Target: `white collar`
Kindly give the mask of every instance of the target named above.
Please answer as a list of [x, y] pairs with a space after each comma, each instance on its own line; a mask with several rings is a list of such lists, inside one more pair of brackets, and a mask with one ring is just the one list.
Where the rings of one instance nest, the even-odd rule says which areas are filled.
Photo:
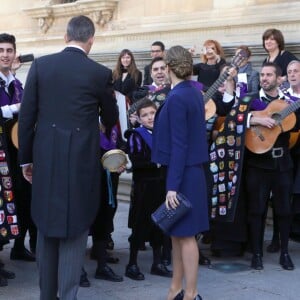
[[[263, 97], [268, 99], [268, 97], [263, 89], [260, 89], [259, 94], [260, 101], [262, 99]], [[277, 89], [279, 97], [280, 98], [284, 98], [284, 94], [282, 92], [278, 87]]]
[[0, 77], [4, 80], [6, 84], [5, 86], [8, 87], [11, 82], [15, 80], [15, 77], [14, 76], [10, 71], [7, 77], [1, 72], [0, 73]]
[[87, 52], [81, 47], [77, 45], [73, 44], [69, 44], [68, 43], [67, 48], [69, 47], [76, 48], [81, 50], [85, 53]]

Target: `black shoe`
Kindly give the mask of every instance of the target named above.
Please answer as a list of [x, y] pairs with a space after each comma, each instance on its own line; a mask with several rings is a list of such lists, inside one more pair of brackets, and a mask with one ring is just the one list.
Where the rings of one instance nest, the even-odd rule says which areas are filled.
[[264, 267], [263, 266], [262, 258], [261, 254], [255, 254], [252, 256], [251, 267], [252, 268], [256, 270], [263, 270]]
[[277, 241], [273, 241], [273, 239], [270, 244], [270, 245], [267, 246], [266, 251], [269, 253], [274, 253], [279, 252], [280, 248], [280, 243], [277, 239]]
[[8, 279], [14, 279], [16, 277], [14, 272], [9, 271], [3, 268], [0, 268], [0, 276], [5, 278]]
[[294, 270], [294, 265], [288, 253], [282, 253], [280, 256], [280, 265], [281, 265], [283, 269], [288, 270]]
[[184, 290], [181, 290], [174, 298], [173, 300], [183, 300], [184, 296]]
[[144, 274], [140, 272], [139, 267], [136, 265], [127, 265], [125, 275], [126, 276], [134, 280], [139, 280], [137, 281], [143, 280], [145, 279]]
[[0, 287], [3, 287], [8, 285], [8, 282], [6, 278], [0, 275]]
[[123, 281], [123, 277], [116, 274], [114, 272], [109, 266], [105, 265], [104, 267], [100, 269], [98, 267], [95, 274], [95, 278], [97, 279], [101, 279], [110, 281], [115, 282], [121, 282]]
[[193, 299], [196, 300], [202, 300], [202, 298], [199, 294]]
[[10, 258], [12, 260], [20, 260], [34, 262], [36, 260], [35, 255], [25, 248], [21, 250], [17, 250], [13, 248], [11, 249]]
[[91, 285], [89, 280], [87, 276], [87, 272], [86, 272], [83, 267], [81, 272], [80, 279], [80, 287], [90, 287], [90, 285]]
[[151, 272], [149, 272], [153, 275], [156, 275], [164, 277], [170, 277], [168, 278], [172, 277], [173, 274], [172, 271], [168, 270], [166, 266], [162, 264], [153, 264], [151, 268]]
[[207, 266], [211, 265], [211, 263], [210, 259], [205, 256], [199, 251], [199, 265], [207, 265]]

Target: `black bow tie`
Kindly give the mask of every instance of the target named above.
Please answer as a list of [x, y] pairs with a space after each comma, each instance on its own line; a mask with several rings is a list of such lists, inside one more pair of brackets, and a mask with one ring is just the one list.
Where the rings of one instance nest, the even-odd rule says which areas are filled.
[[0, 87], [4, 88], [6, 85], [6, 81], [4, 81], [0, 76]]

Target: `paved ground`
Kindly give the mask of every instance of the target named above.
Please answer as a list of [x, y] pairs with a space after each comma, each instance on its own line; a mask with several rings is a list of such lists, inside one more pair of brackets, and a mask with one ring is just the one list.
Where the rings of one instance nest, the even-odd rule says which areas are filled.
[[[199, 271], [198, 282], [199, 292], [205, 300], [248, 300], [252, 299], [269, 300], [296, 300], [300, 299], [300, 244], [291, 242], [290, 247], [290, 253], [297, 268], [293, 271], [284, 271], [278, 264], [278, 254], [264, 253], [264, 271], [254, 271], [249, 268], [250, 258], [249, 253], [242, 258], [236, 259], [213, 259], [213, 269], [201, 267]], [[85, 266], [92, 284], [91, 288], [80, 288], [78, 300], [157, 300], [165, 300], [170, 279], [150, 275], [151, 256], [152, 252], [148, 246], [148, 251], [140, 252], [139, 265], [146, 278], [144, 282], [136, 282], [125, 277], [123, 282], [115, 283], [94, 279], [93, 276], [95, 271], [96, 263], [87, 257]], [[38, 282], [35, 263], [26, 262], [10, 261], [9, 256], [11, 245], [6, 245], [5, 250], [0, 253], [8, 269], [13, 270], [17, 276], [14, 280], [9, 280], [9, 286], [0, 288], [0, 300], [38, 300]], [[125, 267], [128, 257], [128, 244], [127, 240], [129, 233], [127, 226], [128, 203], [121, 202], [115, 220], [115, 232], [113, 236], [115, 243], [114, 255], [120, 257], [120, 264], [111, 267], [119, 274], [124, 274]], [[267, 226], [267, 233], [265, 239], [269, 240], [270, 230]], [[204, 253], [209, 254], [208, 247], [203, 245]], [[89, 239], [89, 248], [91, 242]], [[238, 271], [234, 269], [243, 269]]]

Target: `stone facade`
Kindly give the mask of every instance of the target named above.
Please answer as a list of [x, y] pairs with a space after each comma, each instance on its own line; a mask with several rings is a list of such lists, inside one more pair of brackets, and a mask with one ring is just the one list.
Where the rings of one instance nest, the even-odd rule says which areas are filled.
[[[83, 14], [90, 16], [94, 21], [97, 27], [96, 40], [90, 57], [112, 68], [115, 64], [117, 55], [124, 48], [131, 49], [134, 53], [140, 70], [150, 59], [149, 50], [151, 43], [156, 40], [162, 40], [167, 48], [173, 45], [178, 44], [188, 47], [195, 46], [198, 50], [206, 39], [216, 39], [221, 43], [227, 56], [231, 55], [235, 46], [242, 44], [251, 45], [254, 65], [260, 65], [265, 53], [261, 45], [261, 36], [265, 29], [273, 27], [280, 29], [286, 38], [287, 49], [298, 55], [300, 54], [299, 40], [300, 22], [299, 18], [300, 8], [300, 2], [296, 0], [286, 1], [282, 0], [174, 0], [70, 0], [10, 0], [1, 2], [0, 23], [1, 31], [13, 33], [17, 37], [18, 51], [23, 54], [31, 52], [38, 56], [58, 51], [64, 47], [63, 38], [67, 21], [74, 15]], [[19, 71], [21, 76], [25, 75], [27, 70], [26, 66]]]

